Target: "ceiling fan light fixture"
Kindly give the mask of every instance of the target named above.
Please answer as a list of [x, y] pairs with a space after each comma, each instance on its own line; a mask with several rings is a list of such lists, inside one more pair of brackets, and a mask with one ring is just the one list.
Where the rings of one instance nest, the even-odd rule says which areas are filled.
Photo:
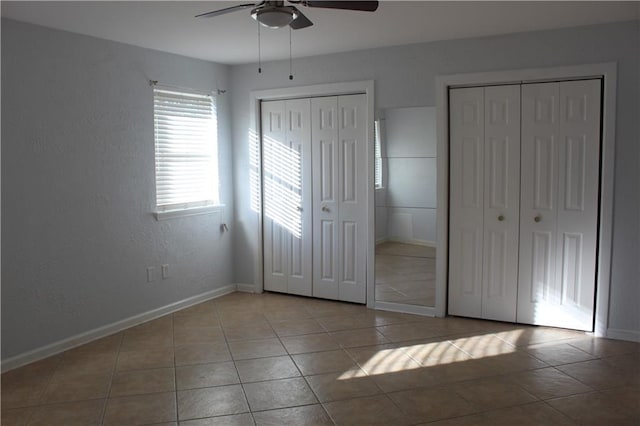
[[288, 25], [299, 16], [295, 9], [287, 7], [262, 7], [251, 10], [251, 17], [264, 26], [270, 28], [281, 28]]

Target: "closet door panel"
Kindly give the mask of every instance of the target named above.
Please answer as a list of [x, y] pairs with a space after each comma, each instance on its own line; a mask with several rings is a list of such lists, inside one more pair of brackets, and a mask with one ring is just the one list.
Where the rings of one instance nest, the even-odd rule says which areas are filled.
[[311, 295], [312, 282], [311, 267], [311, 187], [309, 182], [311, 175], [311, 156], [310, 101], [304, 100], [270, 101], [261, 104], [263, 160], [264, 214], [264, 282], [265, 290], [304, 295]]
[[263, 194], [264, 261], [264, 288], [269, 291], [288, 292], [289, 247], [290, 243], [288, 236], [290, 223], [286, 218], [292, 207], [284, 208], [291, 201], [288, 197], [290, 186], [286, 168], [282, 167], [281, 158], [287, 151], [285, 118], [286, 114], [286, 101], [261, 102], [262, 143], [263, 155]]
[[[523, 174], [521, 230], [520, 294], [518, 304], [518, 322], [587, 330], [592, 330], [595, 289], [595, 277], [597, 242], [597, 222], [599, 183], [600, 123], [600, 103], [601, 89], [599, 80], [580, 81], [526, 85], [523, 89]], [[527, 158], [535, 159], [528, 165]], [[533, 261], [527, 262], [529, 255]]]
[[340, 262], [339, 255], [339, 217], [338, 213], [339, 203], [338, 173], [339, 168], [338, 113], [338, 97], [311, 98], [312, 156], [314, 160], [313, 169], [313, 237], [314, 241], [313, 256], [313, 296], [323, 298], [338, 299], [340, 278], [338, 266]]
[[556, 245], [560, 261], [556, 271], [556, 279], [561, 290], [559, 310], [571, 319], [565, 327], [587, 330], [591, 330], [593, 326], [597, 243], [600, 147], [600, 124], [601, 84], [600, 80], [586, 80], [560, 83], [559, 146], [559, 162], [560, 166], [558, 198], [558, 233]]
[[495, 320], [515, 322], [516, 318], [518, 262], [519, 207], [520, 177], [520, 85], [515, 85], [486, 87], [484, 90], [485, 118], [484, 139], [485, 143], [484, 156], [484, 225], [482, 318]]
[[339, 191], [339, 236], [340, 244], [338, 252], [340, 257], [339, 274], [339, 300], [361, 303], [366, 302], [366, 264], [367, 242], [366, 216], [367, 178], [367, 147], [368, 123], [366, 107], [366, 95], [349, 95], [338, 97], [338, 117], [339, 167], [338, 171]]
[[292, 294], [311, 296], [312, 292], [312, 225], [311, 221], [312, 211], [311, 182], [311, 139], [310, 116], [310, 99], [299, 99], [297, 100], [286, 100], [285, 112], [286, 137], [288, 149], [282, 159], [282, 166], [289, 170], [289, 193], [290, 200], [287, 206], [290, 221], [288, 253], [288, 292]]
[[474, 317], [482, 317], [482, 292], [484, 220], [484, 113], [484, 88], [462, 88], [450, 90], [450, 227], [449, 260], [449, 314]]
[[559, 83], [544, 83], [542, 84], [527, 84], [522, 87], [522, 105], [521, 220], [519, 276], [519, 290], [517, 314], [517, 322], [535, 324], [542, 318], [541, 306], [558, 303], [557, 295], [559, 294], [555, 277], [557, 253], [556, 252], [558, 188], [558, 139]]

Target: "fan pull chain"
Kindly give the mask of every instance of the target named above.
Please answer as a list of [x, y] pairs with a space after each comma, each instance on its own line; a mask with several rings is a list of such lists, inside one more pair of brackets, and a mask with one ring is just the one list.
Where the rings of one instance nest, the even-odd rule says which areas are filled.
[[258, 34], [258, 72], [260, 75], [262, 71], [261, 64], [261, 37], [260, 24], [261, 23], [257, 22]]
[[292, 31], [290, 25], [289, 27], [289, 65], [290, 71], [289, 80], [293, 80], [292, 65]]

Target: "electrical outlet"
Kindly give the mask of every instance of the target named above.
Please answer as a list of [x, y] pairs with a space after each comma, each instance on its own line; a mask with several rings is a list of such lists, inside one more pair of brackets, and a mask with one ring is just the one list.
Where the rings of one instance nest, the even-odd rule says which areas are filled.
[[162, 278], [163, 280], [169, 278], [169, 264], [163, 264], [161, 268], [162, 272]]
[[148, 267], [147, 268], [147, 282], [153, 282], [155, 279], [155, 267], [151, 266], [150, 266]]

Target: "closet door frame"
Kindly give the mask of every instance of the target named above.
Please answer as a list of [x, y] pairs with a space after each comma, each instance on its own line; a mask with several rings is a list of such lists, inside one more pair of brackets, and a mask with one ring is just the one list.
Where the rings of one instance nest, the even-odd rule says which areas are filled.
[[599, 245], [597, 257], [596, 296], [594, 324], [594, 335], [622, 338], [629, 336], [616, 335], [615, 330], [608, 330], [608, 311], [610, 288], [614, 181], [615, 129], [616, 108], [617, 68], [616, 63], [601, 63], [564, 67], [531, 69], [491, 72], [445, 75], [436, 77], [437, 130], [438, 148], [438, 190], [437, 228], [436, 293], [436, 316], [445, 316], [447, 312], [449, 213], [449, 141], [448, 118], [449, 104], [448, 99], [449, 89], [459, 87], [516, 84], [551, 81], [601, 78], [603, 80], [602, 109], [601, 153], [599, 223], [597, 231]]
[[367, 161], [366, 173], [367, 191], [366, 223], [364, 225], [367, 231], [366, 276], [366, 305], [370, 308], [374, 307], [375, 220], [374, 215], [374, 151], [373, 146], [374, 130], [373, 126], [375, 93], [373, 80], [279, 88], [275, 89], [257, 90], [250, 92], [250, 116], [249, 123], [250, 143], [249, 152], [250, 162], [249, 166], [252, 176], [251, 189], [252, 203], [256, 204], [257, 226], [257, 254], [255, 266], [254, 286], [239, 285], [237, 290], [260, 293], [264, 292], [264, 265], [262, 204], [263, 194], [262, 181], [261, 130], [260, 126], [261, 116], [260, 105], [262, 101], [316, 97], [361, 94], [366, 95], [366, 103], [367, 115], [371, 124], [368, 128], [366, 157]]

